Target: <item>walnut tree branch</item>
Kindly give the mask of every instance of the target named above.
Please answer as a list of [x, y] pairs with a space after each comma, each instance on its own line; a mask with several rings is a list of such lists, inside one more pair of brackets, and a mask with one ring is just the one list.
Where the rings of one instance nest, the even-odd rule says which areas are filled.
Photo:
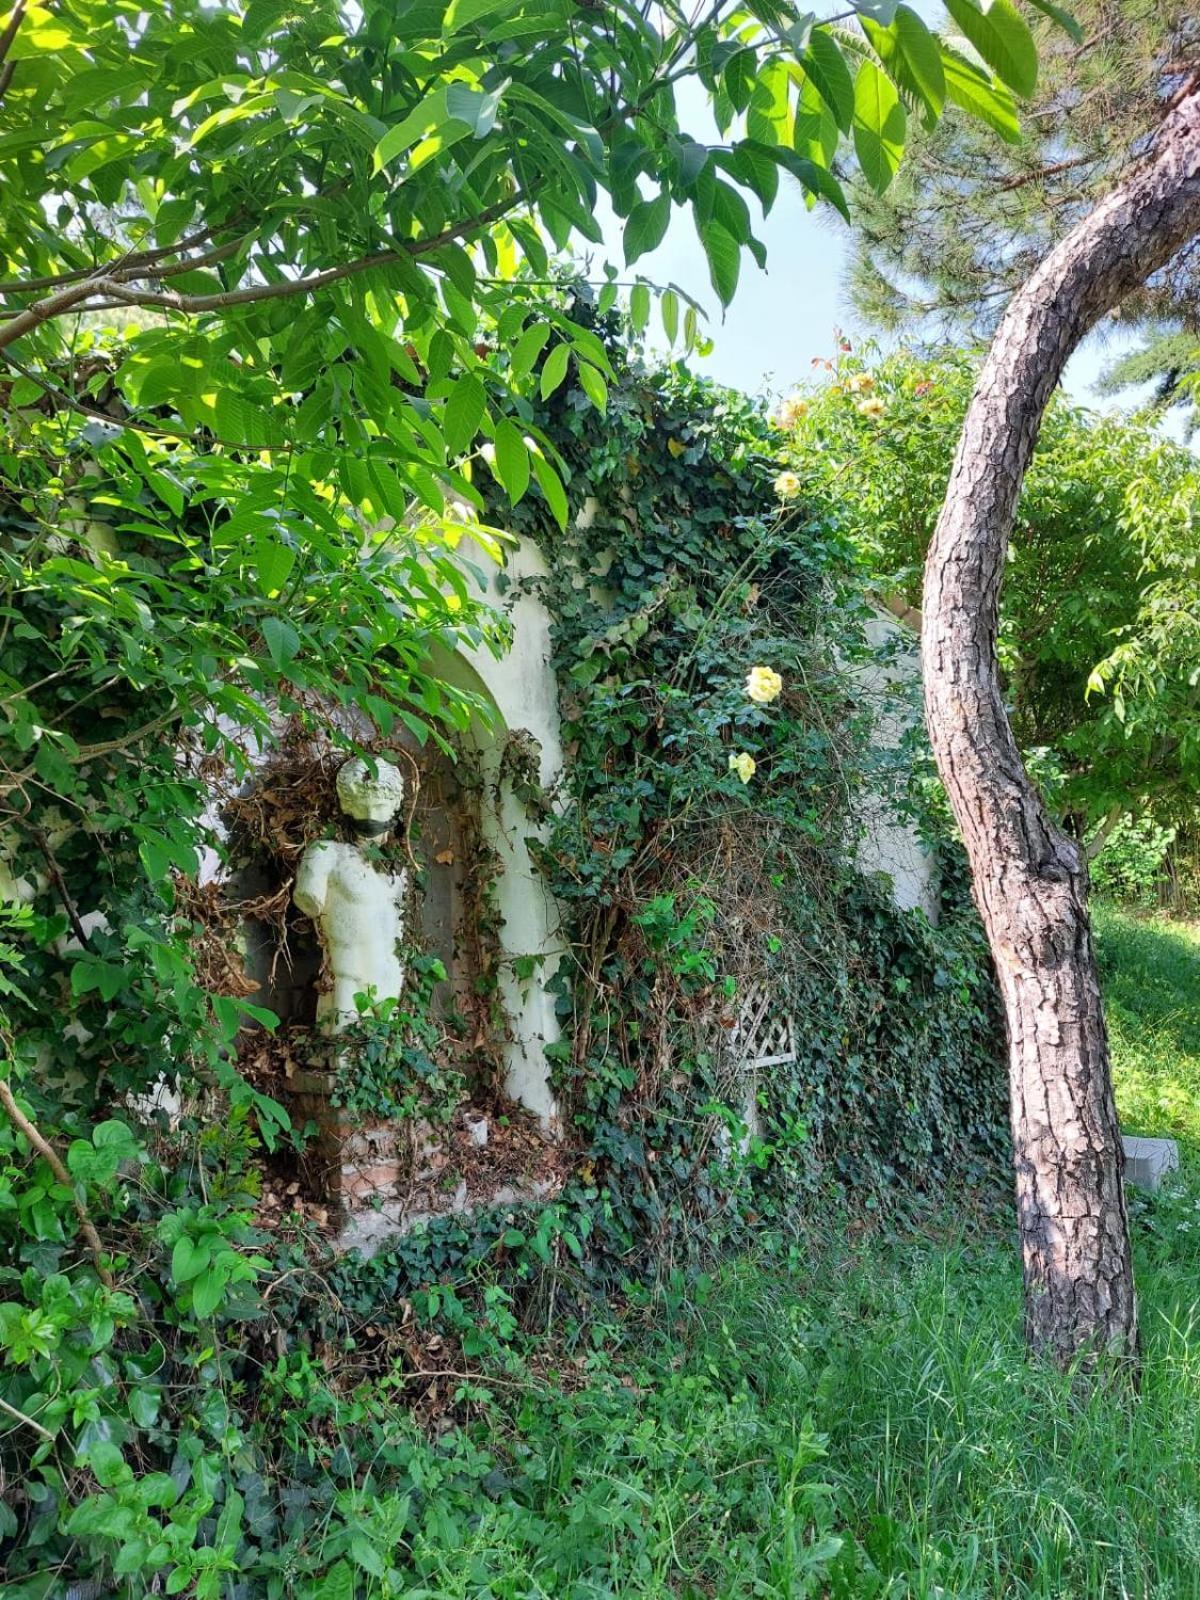
[[428, 238], [412, 241], [397, 249], [380, 251], [304, 277], [204, 295], [190, 295], [137, 288], [103, 272], [73, 284], [15, 314], [0, 327], [0, 350], [11, 344], [44, 323], [87, 308], [86, 301], [98, 299], [134, 306], [154, 307], [186, 314], [201, 314], [269, 300], [308, 295], [331, 284], [408, 259], [417, 258], [501, 219], [520, 202], [516, 195]]

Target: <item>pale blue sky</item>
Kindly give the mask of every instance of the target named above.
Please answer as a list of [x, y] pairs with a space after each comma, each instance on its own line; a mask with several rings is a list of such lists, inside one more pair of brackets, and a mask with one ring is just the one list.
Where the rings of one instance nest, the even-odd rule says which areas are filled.
[[[688, 213], [675, 209], [666, 238], [658, 250], [639, 259], [633, 270], [660, 284], [674, 282], [696, 298], [708, 312], [707, 330], [714, 343], [711, 356], [694, 362], [696, 369], [747, 392], [777, 395], [807, 381], [813, 373], [813, 360], [834, 353], [834, 329], [841, 328], [854, 343], [866, 332], [850, 308], [844, 287], [848, 234], [838, 215], [824, 202], [809, 212], [797, 182], [784, 176], [772, 213], [762, 221], [756, 201], [748, 195], [756, 233], [767, 249], [767, 269], [763, 272], [744, 252], [738, 291], [724, 319], [709, 281], [706, 261]], [[1108, 409], [1114, 404], [1091, 389], [1099, 373], [1121, 346], [1117, 341], [1092, 338], [1069, 363], [1063, 386], [1074, 399]], [[709, 141], [718, 138], [699, 85], [684, 85], [680, 111], [686, 128], [698, 139]], [[623, 262], [619, 225], [610, 212], [600, 213], [609, 258]], [[934, 0], [916, 0], [916, 7], [933, 27], [945, 15]]]
[[[712, 354], [693, 363], [697, 369], [746, 392], [780, 394], [810, 379], [814, 359], [832, 355], [838, 327], [855, 343], [868, 331], [850, 308], [844, 285], [848, 239], [845, 227], [832, 209], [822, 204], [808, 212], [798, 185], [788, 183], [765, 221], [756, 221], [755, 232], [767, 249], [767, 269], [763, 272], [745, 252], [737, 292], [724, 318], [709, 282], [707, 264], [688, 214], [675, 211], [665, 242], [655, 252], [639, 259], [634, 270], [658, 284], [676, 283], [703, 304], [709, 316], [706, 329], [713, 342]], [[1093, 393], [1090, 387], [1121, 345], [1111, 338], [1104, 343], [1095, 337], [1076, 354], [1069, 366], [1063, 387], [1080, 402], [1108, 407], [1112, 402]], [[614, 225], [610, 233], [613, 259], [621, 260], [619, 231]]]

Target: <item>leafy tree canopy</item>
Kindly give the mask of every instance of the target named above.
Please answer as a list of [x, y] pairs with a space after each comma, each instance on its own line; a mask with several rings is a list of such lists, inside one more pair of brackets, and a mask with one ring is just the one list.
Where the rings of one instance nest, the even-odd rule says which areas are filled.
[[[1200, 564], [1197, 515], [1200, 470], [1190, 452], [1158, 437], [1145, 425], [1087, 412], [1059, 398], [1050, 409], [1022, 498], [1002, 594], [1000, 648], [1015, 729], [1025, 750], [1042, 754], [1041, 775], [1058, 784], [1061, 808], [1093, 821], [1135, 802], [1169, 822], [1193, 817], [1200, 765], [1196, 712], [1200, 669]], [[939, 513], [963, 416], [974, 384], [975, 360], [964, 352], [922, 357], [904, 351], [874, 363], [869, 350], [842, 357], [828, 382], [791, 408], [796, 459], [809, 485], [858, 544], [869, 570], [883, 576], [909, 604], [919, 605], [923, 559]]]
[[[566, 525], [565, 467], [535, 420], [534, 405], [574, 377], [592, 405], [604, 410], [611, 367], [601, 342], [541, 293], [558, 251], [602, 239], [596, 212], [603, 194], [621, 220], [628, 266], [662, 239], [673, 205], [691, 208], [723, 303], [735, 292], [743, 250], [763, 259], [750, 209], [769, 210], [788, 174], [815, 200], [845, 206], [833, 165], [845, 134], [868, 181], [885, 187], [902, 153], [909, 103], [930, 121], [952, 100], [993, 122], [1014, 116], [1012, 93], [1032, 90], [1036, 66], [1029, 29], [1007, 0], [973, 12], [974, 59], [937, 41], [906, 7], [864, 0], [855, 33], [822, 25], [779, 0], [707, 7], [694, 18], [676, 6], [580, 5], [568, 0], [429, 0], [347, 6], [254, 0], [242, 7], [176, 0], [152, 8], [66, 0], [50, 9], [20, 0], [0, 27], [0, 208], [6, 280], [0, 287], [0, 351], [11, 372], [9, 481], [17, 521], [2, 553], [8, 597], [41, 596], [47, 614], [87, 617], [91, 630], [50, 628], [6, 666], [10, 788], [24, 807], [33, 777], [63, 796], [72, 769], [106, 746], [55, 700], [72, 670], [84, 696], [124, 690], [145, 700], [152, 734], [182, 721], [220, 747], [223, 715], [252, 723], [268, 695], [328, 690], [379, 723], [400, 714], [426, 736], [467, 713], [422, 670], [428, 639], [483, 628], [447, 548], [482, 506], [471, 459], [488, 442], [510, 502], [534, 493]], [[686, 76], [706, 87], [725, 142], [704, 144], [686, 134], [674, 94]], [[111, 536], [74, 549], [95, 492], [125, 513]], [[687, 346], [698, 334], [695, 309], [667, 290], [660, 309], [667, 336]], [[629, 291], [635, 326], [648, 318], [652, 291], [640, 280]], [[602, 312], [617, 300], [616, 268], [605, 266], [597, 288]], [[125, 643], [100, 647], [110, 626]]]
[[[0, 740], [4, 898], [22, 900], [0, 926], [3, 1269], [14, 1286], [0, 1328], [10, 1358], [5, 1395], [38, 1528], [30, 1533], [0, 1507], [0, 1538], [15, 1538], [29, 1571], [89, 1540], [104, 1578], [219, 1594], [265, 1501], [251, 1458], [236, 1492], [222, 1475], [247, 1443], [225, 1397], [233, 1378], [212, 1319], [256, 1314], [249, 1287], [267, 1270], [242, 1177], [254, 1144], [289, 1138], [287, 1113], [240, 1078], [229, 1057], [241, 1014], [229, 985], [200, 983], [187, 885], [206, 837], [205, 792], [273, 713], [338, 702], [386, 735], [394, 718], [425, 739], [462, 724], [472, 709], [429, 672], [429, 647], [497, 637], [501, 624], [474, 602], [454, 542], [483, 504], [477, 458], [490, 443], [505, 498], [570, 526], [570, 458], [539, 420], [540, 403], [570, 396], [598, 415], [607, 406], [613, 364], [600, 338], [542, 291], [560, 250], [601, 240], [602, 198], [622, 222], [632, 321], [644, 325], [652, 299], [636, 264], [662, 237], [674, 205], [691, 208], [721, 302], [732, 297], [756, 221], [792, 176], [811, 200], [845, 205], [835, 168], [844, 140], [869, 183], [885, 187], [899, 163], [911, 114], [933, 121], [950, 100], [1005, 128], [1035, 81], [1031, 34], [1010, 0], [954, 0], [971, 47], [941, 46], [906, 7], [864, 0], [831, 28], [775, 0], [683, 10], [622, 0], [413, 0], [336, 4], [19, 2], [0, 24], [0, 353], [8, 368], [6, 436], [0, 449]], [[195, 1128], [195, 1179], [154, 1161], [125, 1119], [126, 1098], [177, 1072], [220, 1091], [225, 1114]], [[687, 76], [705, 85], [722, 140], [689, 138], [674, 93]], [[204, 1414], [187, 1423], [160, 1403], [158, 1315], [180, 1334], [169, 1387]], [[680, 346], [699, 336], [694, 309], [669, 290], [659, 297], [665, 332]], [[106, 1227], [136, 1205], [132, 1243], [107, 1257], [88, 1210]], [[59, 1007], [76, 1021], [47, 1050], [41, 1024]], [[595, 290], [602, 311], [616, 303], [617, 269], [601, 268]], [[297, 1593], [354, 1593], [354, 1574], [341, 1588], [320, 1571]], [[405, 1514], [392, 1508], [379, 1547], [400, 1548]], [[368, 1540], [352, 1557], [377, 1578], [383, 1563]], [[293, 1587], [282, 1566], [266, 1592]], [[356, 1545], [358, 1514], [338, 1532]]]

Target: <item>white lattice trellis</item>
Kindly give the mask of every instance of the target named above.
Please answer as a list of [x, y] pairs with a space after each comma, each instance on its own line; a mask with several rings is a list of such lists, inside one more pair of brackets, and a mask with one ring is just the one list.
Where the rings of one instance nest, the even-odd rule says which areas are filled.
[[773, 1009], [770, 992], [766, 984], [755, 984], [748, 989], [739, 1008], [738, 1018], [730, 1037], [730, 1058], [737, 1071], [746, 1072], [769, 1066], [793, 1062], [797, 1059], [795, 1020], [789, 1012]]

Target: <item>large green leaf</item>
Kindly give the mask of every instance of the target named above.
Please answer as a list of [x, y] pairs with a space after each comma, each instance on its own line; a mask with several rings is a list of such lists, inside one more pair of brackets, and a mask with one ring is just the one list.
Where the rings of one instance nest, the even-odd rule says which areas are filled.
[[963, 34], [1002, 81], [1017, 94], [1027, 97], [1033, 93], [1037, 83], [1037, 54], [1033, 39], [1026, 24], [1009, 0], [945, 0], [947, 10]]
[[653, 250], [660, 244], [666, 233], [670, 218], [671, 206], [669, 196], [664, 192], [651, 201], [640, 201], [632, 208], [624, 230], [624, 253], [627, 266], [633, 264], [640, 256]]
[[567, 497], [561, 480], [552, 466], [540, 453], [534, 453], [532, 460], [534, 473], [543, 494], [560, 529], [566, 529], [569, 516], [569, 507]]
[[860, 166], [870, 186], [881, 194], [890, 184], [900, 163], [906, 139], [906, 116], [894, 85], [872, 60], [863, 60], [855, 80], [855, 115], [853, 127], [853, 139]]
[[537, 321], [523, 331], [512, 351], [510, 358], [510, 370], [516, 379], [524, 378], [530, 371], [548, 340], [551, 332], [550, 324], [545, 321]]
[[1069, 10], [1052, 3], [1051, 0], [1028, 0], [1032, 5], [1052, 20], [1067, 33], [1075, 43], [1082, 44], [1084, 37], [1083, 30], [1076, 18]]
[[496, 19], [505, 16], [518, 8], [521, 0], [452, 0], [444, 17], [443, 27], [446, 35], [452, 35], [474, 24], [482, 22], [490, 24]]
[[890, 26], [884, 28], [866, 16], [862, 20], [862, 27], [892, 79], [925, 107], [927, 123], [932, 124], [941, 114], [946, 95], [946, 87], [939, 45], [918, 14], [907, 5], [900, 5]]
[[809, 46], [800, 60], [804, 71], [814, 85], [842, 131], [848, 133], [852, 124], [855, 106], [854, 81], [842, 52], [833, 36], [825, 29], [817, 28], [812, 34]]
[[1008, 143], [1020, 143], [1021, 131], [1014, 100], [1010, 91], [978, 67], [947, 47], [943, 46], [942, 59], [948, 98], [962, 109], [991, 127]]
[[723, 307], [730, 305], [736, 290], [739, 275], [741, 247], [739, 241], [719, 222], [711, 220], [702, 229], [702, 241], [708, 262], [711, 283]]
[[482, 92], [461, 82], [440, 85], [431, 91], [420, 104], [378, 141], [374, 153], [374, 169], [379, 172], [422, 141], [436, 142], [437, 150], [445, 150], [463, 138], [485, 134], [493, 126], [501, 91]]
[[550, 352], [543, 364], [540, 381], [540, 392], [543, 399], [548, 398], [564, 381], [567, 373], [570, 354], [570, 347], [565, 343], [558, 343]]
[[798, 154], [820, 166], [828, 168], [835, 157], [840, 141], [840, 132], [832, 113], [811, 80], [805, 77], [801, 84], [795, 107], [793, 134], [793, 145]]
[[831, 202], [846, 220], [850, 220], [850, 213], [844, 193], [836, 177], [824, 166], [781, 146], [771, 151], [773, 158], [794, 176], [808, 192], [814, 202], [822, 198]]
[[447, 400], [443, 425], [447, 449], [453, 455], [461, 454], [468, 448], [478, 431], [486, 409], [486, 395], [481, 381], [474, 373], [466, 373], [457, 380]]
[[521, 430], [510, 419], [502, 418], [497, 424], [495, 438], [495, 462], [496, 474], [514, 505], [524, 496], [530, 480], [530, 468], [529, 453]]

